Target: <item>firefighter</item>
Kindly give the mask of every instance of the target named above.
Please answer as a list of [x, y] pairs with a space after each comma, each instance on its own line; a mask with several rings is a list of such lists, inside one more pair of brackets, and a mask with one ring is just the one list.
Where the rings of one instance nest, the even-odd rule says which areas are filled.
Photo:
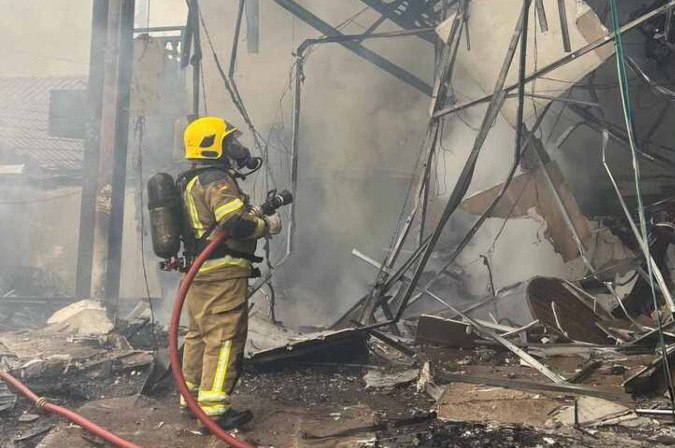
[[[230, 397], [241, 373], [247, 331], [248, 307], [247, 293], [248, 281], [257, 270], [251, 264], [261, 261], [255, 254], [257, 239], [279, 233], [282, 229], [279, 215], [265, 216], [249, 205], [248, 197], [242, 193], [236, 180], [241, 169], [259, 167], [261, 160], [252, 158], [249, 151], [236, 139], [241, 133], [227, 121], [216, 117], [202, 117], [189, 124], [184, 133], [185, 158], [192, 162], [191, 169], [179, 176], [177, 183], [181, 189], [187, 229], [192, 233], [192, 241], [185, 244], [195, 255], [205, 248], [214, 229], [219, 225], [228, 233], [228, 239], [201, 267], [187, 294], [187, 333], [184, 346], [183, 371], [188, 387], [196, 398], [202, 410], [226, 430], [232, 430], [248, 423], [253, 418], [250, 410], [238, 411], [231, 408]], [[181, 396], [181, 406], [187, 414], [186, 404]]]

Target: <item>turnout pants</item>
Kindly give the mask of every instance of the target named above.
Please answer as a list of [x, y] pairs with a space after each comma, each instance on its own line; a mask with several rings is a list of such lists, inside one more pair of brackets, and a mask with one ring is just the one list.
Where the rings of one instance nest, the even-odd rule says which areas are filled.
[[[202, 410], [209, 416], [216, 417], [225, 413], [230, 407], [230, 397], [240, 377], [248, 326], [247, 278], [223, 278], [222, 272], [200, 273], [195, 279], [189, 290], [186, 300], [188, 330], [185, 340], [183, 362], [183, 373], [190, 389], [196, 397]], [[185, 403], [181, 396], [181, 406], [185, 408]]]

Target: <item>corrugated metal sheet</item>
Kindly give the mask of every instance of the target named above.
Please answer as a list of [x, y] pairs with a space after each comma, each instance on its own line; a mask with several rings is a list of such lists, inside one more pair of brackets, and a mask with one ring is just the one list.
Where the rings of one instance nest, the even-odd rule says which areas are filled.
[[532, 315], [550, 330], [554, 332], [563, 331], [571, 340], [598, 344], [613, 344], [605, 332], [596, 325], [596, 323], [603, 323], [603, 319], [595, 313], [591, 308], [560, 279], [538, 277], [530, 281], [527, 291], [527, 297]]
[[26, 162], [38, 166], [46, 171], [78, 170], [82, 168], [84, 145], [83, 140], [53, 137], [48, 134], [49, 106], [50, 91], [64, 89], [86, 89], [86, 79], [75, 77], [26, 77], [22, 78], [0, 78], [0, 157], [11, 157], [12, 162]]

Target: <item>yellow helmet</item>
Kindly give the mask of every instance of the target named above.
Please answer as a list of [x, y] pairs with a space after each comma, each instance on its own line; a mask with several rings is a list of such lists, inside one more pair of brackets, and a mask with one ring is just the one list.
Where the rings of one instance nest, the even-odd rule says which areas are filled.
[[221, 118], [215, 117], [202, 117], [190, 123], [185, 129], [184, 136], [185, 158], [192, 160], [213, 160], [221, 158], [223, 154], [223, 149], [224, 139], [231, 134], [239, 135], [237, 128]]

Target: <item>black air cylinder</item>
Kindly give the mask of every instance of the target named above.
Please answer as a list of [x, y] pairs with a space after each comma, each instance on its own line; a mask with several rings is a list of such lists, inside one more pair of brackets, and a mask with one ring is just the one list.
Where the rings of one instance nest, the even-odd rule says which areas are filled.
[[147, 185], [148, 203], [153, 251], [159, 257], [166, 259], [176, 256], [180, 250], [181, 240], [182, 210], [180, 195], [172, 176], [165, 173], [157, 173], [150, 178]]

